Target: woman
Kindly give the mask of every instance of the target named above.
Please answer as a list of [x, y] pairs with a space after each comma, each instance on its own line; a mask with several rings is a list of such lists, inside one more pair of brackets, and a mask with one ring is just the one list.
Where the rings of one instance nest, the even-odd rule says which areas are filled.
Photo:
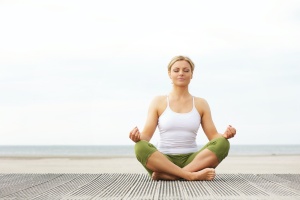
[[[187, 57], [181, 56], [175, 56], [168, 65], [168, 74], [173, 83], [173, 88], [168, 96], [158, 96], [154, 98], [150, 105], [147, 118], [144, 129], [141, 133], [136, 126], [129, 134], [130, 139], [135, 142], [135, 150], [136, 156], [140, 163], [144, 166], [151, 176], [153, 180], [176, 180], [182, 178], [186, 180], [212, 180], [215, 176], [215, 169], [227, 155], [229, 150], [229, 143], [227, 139], [234, 137], [236, 133], [236, 129], [229, 125], [223, 134], [219, 134], [216, 129], [212, 119], [210, 109], [208, 103], [202, 98], [195, 97], [190, 94], [188, 86], [193, 76], [194, 66], [193, 62]], [[200, 123], [209, 141], [202, 149], [197, 150], [196, 137]], [[160, 141], [157, 148], [149, 142], [153, 135], [157, 126], [158, 126], [160, 134]]]

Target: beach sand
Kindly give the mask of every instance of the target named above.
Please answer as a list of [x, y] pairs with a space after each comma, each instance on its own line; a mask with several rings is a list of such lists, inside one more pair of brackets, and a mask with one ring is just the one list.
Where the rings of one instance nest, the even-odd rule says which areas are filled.
[[[2, 157], [0, 160], [0, 172], [5, 174], [10, 173], [93, 173], [97, 174], [102, 173], [146, 173], [146, 172], [142, 165], [133, 157], [115, 157], [111, 158], [99, 157], [39, 157], [41, 158], [33, 157], [18, 157], [10, 158]], [[286, 174], [291, 173], [296, 174], [300, 174], [300, 155], [289, 155], [283, 156], [275, 155], [273, 156], [229, 156], [216, 168], [216, 172], [221, 174], [228, 173], [241, 173], [245, 174], [249, 173], [258, 174]]]

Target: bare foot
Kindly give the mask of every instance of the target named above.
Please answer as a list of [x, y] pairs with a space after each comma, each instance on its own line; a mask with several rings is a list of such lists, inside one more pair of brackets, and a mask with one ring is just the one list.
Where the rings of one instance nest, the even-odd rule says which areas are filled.
[[193, 177], [192, 180], [200, 180], [198, 181], [202, 180], [204, 181], [205, 180], [213, 180], [216, 174], [215, 173], [215, 169], [211, 168], [206, 168], [200, 171], [196, 172], [194, 172], [192, 173]]
[[155, 172], [153, 172], [152, 175], [152, 179], [155, 180], [176, 180], [180, 179], [178, 177], [163, 173]]

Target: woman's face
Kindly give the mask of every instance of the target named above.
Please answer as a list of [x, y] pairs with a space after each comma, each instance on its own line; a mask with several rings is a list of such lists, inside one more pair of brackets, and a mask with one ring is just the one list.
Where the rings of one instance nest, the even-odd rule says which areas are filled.
[[192, 72], [190, 64], [186, 61], [184, 60], [180, 60], [182, 61], [178, 61], [173, 64], [170, 71], [169, 72], [169, 76], [171, 79], [174, 85], [183, 86], [187, 86], [192, 78]]

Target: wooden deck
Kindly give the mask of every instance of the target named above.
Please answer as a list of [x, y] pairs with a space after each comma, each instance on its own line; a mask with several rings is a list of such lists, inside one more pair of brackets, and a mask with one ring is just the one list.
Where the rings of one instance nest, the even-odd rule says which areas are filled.
[[27, 199], [47, 199], [51, 200], [62, 199], [66, 200], [109, 199], [150, 199], [166, 199], [170, 200], [183, 199], [200, 199], [213, 200], [224, 199], [228, 200], [233, 199], [270, 199], [274, 200], [281, 199], [300, 199], [300, 174], [218, 174], [213, 181], [197, 181], [193, 182], [183, 181], [153, 181], [145, 174], [105, 174], [0, 174], [0, 200]]

